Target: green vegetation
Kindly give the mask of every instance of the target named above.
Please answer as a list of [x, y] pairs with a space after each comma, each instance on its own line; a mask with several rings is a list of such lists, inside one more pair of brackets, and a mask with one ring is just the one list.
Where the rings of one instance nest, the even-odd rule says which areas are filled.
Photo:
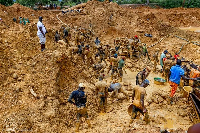
[[[155, 4], [161, 7], [166, 8], [173, 8], [185, 6], [183, 7], [187, 8], [193, 8], [197, 7], [200, 8], [200, 0], [149, 0], [150, 5]], [[56, 4], [62, 7], [65, 6], [71, 6], [69, 7], [82, 3], [87, 2], [87, 0], [62, 0], [61, 2], [57, 0], [16, 0], [16, 3], [18, 3], [22, 5], [30, 7], [34, 7], [35, 4], [47, 5], [51, 4], [49, 3]], [[143, 4], [147, 3], [147, 0], [112, 0], [113, 2], [117, 2], [119, 4]], [[14, 3], [13, 0], [0, 0], [0, 4], [8, 6], [13, 4]], [[98, 1], [102, 1], [104, 0], [100, 0]]]
[[0, 4], [7, 6], [9, 6], [13, 4], [15, 2], [12, 0], [0, 0]]

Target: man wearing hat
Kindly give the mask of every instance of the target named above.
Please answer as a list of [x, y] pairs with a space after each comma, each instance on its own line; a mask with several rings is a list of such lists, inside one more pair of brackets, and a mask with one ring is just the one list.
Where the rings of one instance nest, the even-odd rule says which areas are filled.
[[[85, 118], [89, 128], [91, 127], [91, 126], [88, 115], [86, 107], [87, 97], [84, 91], [85, 87], [84, 83], [80, 83], [79, 86], [78, 90], [72, 92], [69, 97], [68, 102], [76, 106], [77, 114], [77, 118], [76, 127], [75, 131], [77, 132], [79, 131], [79, 127], [81, 122], [81, 117], [84, 117]], [[72, 101], [73, 100], [75, 101]]]
[[[149, 84], [149, 80], [145, 79], [142, 83], [141, 85], [134, 87], [133, 88], [132, 101], [133, 99], [132, 104], [131, 106], [130, 104], [128, 111], [131, 116], [131, 119], [129, 124], [132, 124], [134, 119], [137, 117], [138, 113], [141, 113], [145, 118], [143, 119], [147, 122], [145, 123], [148, 123], [148, 115], [147, 110], [144, 105], [144, 98], [146, 94], [146, 92], [144, 88], [146, 88]], [[130, 111], [131, 110], [133, 111]]]
[[43, 19], [40, 15], [39, 20], [37, 24], [38, 31], [37, 32], [37, 36], [39, 37], [41, 46], [41, 51], [44, 51], [45, 49], [45, 45], [46, 39], [45, 35], [47, 32], [45, 27], [43, 23], [42, 22]]
[[169, 52], [166, 50], [161, 54], [160, 59], [160, 64], [162, 68], [161, 69], [161, 73], [163, 70], [164, 63], [163, 65], [163, 59], [166, 58], [166, 54]]

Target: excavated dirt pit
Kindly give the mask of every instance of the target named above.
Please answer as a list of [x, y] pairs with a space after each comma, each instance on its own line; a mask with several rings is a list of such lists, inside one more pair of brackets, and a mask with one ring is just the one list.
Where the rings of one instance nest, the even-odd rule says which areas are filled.
[[[74, 46], [74, 35], [76, 28], [91, 28], [94, 35], [87, 44], [95, 45], [93, 41], [98, 35], [103, 44], [108, 44], [113, 47], [115, 37], [126, 37], [130, 38], [138, 35], [142, 43], [147, 43], [150, 58], [152, 59], [156, 48], [160, 48], [159, 56], [166, 48], [173, 55], [181, 49], [180, 56], [193, 62], [198, 65], [200, 64], [200, 47], [192, 43], [182, 46], [188, 42], [176, 37], [178, 36], [193, 42], [199, 43], [200, 33], [190, 31], [180, 30], [179, 27], [200, 27], [200, 9], [186, 9], [182, 8], [168, 9], [153, 9], [146, 7], [139, 7], [135, 9], [129, 9], [121, 7], [115, 3], [110, 3], [94, 1], [88, 2], [72, 8], [75, 9], [82, 9], [81, 13], [75, 12], [69, 12], [65, 14], [48, 11], [35, 11], [29, 8], [17, 4], [7, 7], [0, 5], [0, 16], [3, 20], [0, 24], [0, 90], [0, 132], [40, 132], [44, 133], [49, 132], [74, 132], [75, 118], [75, 107], [67, 102], [70, 93], [77, 88], [80, 82], [86, 83], [87, 87], [85, 91], [88, 95], [88, 110], [92, 125], [91, 129], [87, 129], [87, 124], [83, 123], [80, 128], [80, 132], [105, 132], [112, 132], [119, 133], [123, 132], [144, 133], [158, 133], [162, 130], [167, 129], [171, 132], [176, 133], [184, 133], [193, 124], [189, 118], [188, 114], [192, 108], [187, 103], [187, 99], [182, 97], [182, 92], [178, 89], [175, 98], [175, 104], [170, 105], [166, 102], [169, 95], [170, 87], [168, 83], [162, 86], [153, 84], [154, 77], [162, 77], [160, 73], [149, 73], [150, 86], [145, 89], [147, 93], [145, 103], [149, 112], [150, 123], [146, 125], [141, 119], [136, 119], [129, 128], [128, 125], [130, 117], [126, 111], [131, 103], [132, 90], [129, 88], [124, 88], [131, 98], [128, 100], [124, 100], [124, 95], [120, 93], [120, 99], [113, 102], [108, 97], [108, 108], [106, 114], [99, 114], [97, 110], [97, 104], [95, 100], [94, 92], [95, 74], [89, 61], [84, 62], [78, 55], [70, 56], [68, 46], [64, 43], [55, 43], [54, 40], [55, 31], [60, 29], [62, 25], [67, 25], [71, 27], [72, 37], [69, 45]], [[124, 75], [123, 82], [131, 82], [134, 87], [136, 74], [146, 66], [153, 67], [153, 62], [142, 56], [139, 60], [135, 59], [126, 59], [126, 68], [127, 74]], [[43, 22], [46, 27], [48, 32], [46, 36], [47, 40], [46, 45], [47, 50], [43, 52], [40, 51], [40, 45], [38, 41], [36, 24], [38, 16], [43, 16], [44, 20]], [[13, 17], [18, 18], [21, 17], [29, 18], [31, 24], [23, 25], [12, 21]], [[109, 83], [110, 81], [110, 74], [104, 75]], [[145, 33], [152, 34], [152, 38], [144, 36]], [[158, 65], [158, 72], [160, 69], [160, 65]]]

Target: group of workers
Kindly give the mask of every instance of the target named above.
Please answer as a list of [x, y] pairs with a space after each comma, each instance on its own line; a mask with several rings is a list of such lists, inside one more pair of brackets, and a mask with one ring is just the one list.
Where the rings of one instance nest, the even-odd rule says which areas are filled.
[[[99, 111], [102, 112], [106, 112], [106, 109], [108, 94], [111, 93], [111, 100], [113, 100], [113, 98], [118, 96], [118, 93], [123, 93], [126, 97], [128, 101], [129, 99], [129, 95], [124, 91], [123, 84], [120, 83], [117, 79], [113, 79], [111, 83], [110, 84], [106, 82], [103, 78], [99, 78], [99, 81], [95, 83], [95, 91], [96, 99], [98, 102]], [[146, 121], [147, 124], [149, 122], [148, 118], [148, 114], [147, 110], [144, 105], [144, 98], [146, 94], [146, 92], [144, 88], [148, 86], [149, 84], [149, 82], [146, 78], [142, 83], [137, 86], [131, 88], [133, 91], [132, 97], [131, 114], [130, 112], [131, 117], [129, 125], [131, 125], [132, 124], [134, 119], [140, 115], [137, 113], [142, 113], [140, 114], [144, 115], [144, 119], [142, 119]], [[89, 120], [86, 104], [87, 100], [87, 96], [85, 92], [84, 91], [85, 87], [86, 87], [84, 83], [80, 83], [78, 89], [70, 94], [68, 101], [76, 106], [77, 110], [76, 114], [77, 118], [75, 131], [78, 133], [81, 122], [81, 117], [83, 117], [85, 118], [89, 128], [91, 127], [91, 124]]]
[[[95, 56], [95, 60], [91, 59], [93, 60], [91, 64], [96, 72], [96, 77], [98, 77], [99, 81], [95, 83], [95, 93], [99, 106], [99, 110], [102, 112], [106, 112], [107, 99], [110, 92], [112, 92], [111, 97], [112, 102], [114, 97], [118, 97], [118, 93], [123, 93], [126, 97], [126, 99], [129, 99], [129, 95], [124, 91], [126, 85], [122, 84], [122, 80], [126, 57], [132, 58], [134, 52], [138, 52], [143, 54], [144, 56], [148, 55], [146, 44], [141, 45], [138, 43], [141, 43], [137, 35], [133, 38], [129, 40], [127, 39], [118, 39], [114, 40], [115, 47], [111, 49], [110, 45], [103, 45], [97, 36], [94, 42], [94, 45], [92, 45], [92, 50], [90, 45], [84, 45], [87, 41], [86, 33], [82, 32], [77, 32], [75, 35], [75, 45], [78, 49], [76, 54], [80, 55], [84, 58], [87, 53], [91, 53]], [[181, 67], [181, 62], [177, 53], [173, 59], [170, 53], [166, 50], [161, 54], [160, 58], [161, 72], [163, 72], [167, 82], [168, 80], [171, 87], [171, 93], [169, 97], [169, 100], [172, 105], [174, 95], [180, 82], [180, 78], [191, 80], [196, 80], [196, 78], [188, 78], [184, 76], [184, 71]], [[133, 88], [131, 84], [132, 96], [132, 105], [129, 107], [131, 111], [130, 113], [131, 117], [130, 124], [132, 123], [134, 119], [138, 117], [138, 113], [144, 114], [144, 119], [148, 124], [148, 112], [144, 105], [144, 100], [146, 93], [145, 88], [149, 85], [149, 81], [146, 79], [151, 71], [151, 68], [147, 66], [141, 71], [137, 73], [136, 80], [136, 86]], [[73, 104], [77, 107], [77, 118], [76, 127], [75, 131], [79, 131], [79, 129], [81, 122], [81, 117], [85, 118], [89, 128], [91, 124], [88, 116], [86, 104], [87, 100], [87, 96], [84, 91], [85, 87], [86, 87], [84, 83], [80, 83], [78, 89], [70, 94], [68, 101]], [[45, 48], [46, 37], [45, 39], [46, 29], [42, 22], [42, 17], [39, 17], [39, 21], [37, 24], [38, 30], [37, 34], [40, 40], [42, 52]], [[156, 48], [153, 56], [154, 62], [154, 71], [156, 73], [158, 60], [159, 48]], [[105, 69], [108, 61], [109, 63], [107, 74], [111, 71], [111, 81], [109, 84], [105, 79]], [[62, 29], [66, 39], [70, 33], [66, 28]], [[60, 38], [60, 36], [56, 30], [55, 41], [57, 42]], [[122, 56], [123, 50], [126, 50], [128, 54]], [[69, 38], [68, 38], [66, 42], [69, 43]], [[138, 55], [135, 57], [139, 57]]]

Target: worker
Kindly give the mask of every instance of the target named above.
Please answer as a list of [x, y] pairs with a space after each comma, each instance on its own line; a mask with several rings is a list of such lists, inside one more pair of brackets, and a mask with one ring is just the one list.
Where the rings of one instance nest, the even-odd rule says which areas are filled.
[[108, 92], [112, 92], [111, 97], [112, 102], [115, 96], [118, 100], [119, 99], [118, 96], [119, 93], [123, 93], [126, 97], [127, 101], [129, 99], [129, 95], [124, 91], [121, 84], [119, 83], [117, 78], [115, 79], [113, 79], [108, 89]]
[[[90, 121], [88, 115], [86, 105], [87, 100], [87, 96], [85, 92], [84, 93], [85, 85], [84, 83], [80, 83], [79, 86], [78, 90], [72, 92], [69, 97], [68, 102], [76, 106], [77, 114], [77, 119], [75, 131], [77, 132], [79, 131], [79, 127], [81, 123], [81, 117], [84, 117], [85, 118], [89, 128], [91, 127]], [[72, 101], [73, 100], [75, 101]]]
[[125, 66], [125, 56], [123, 56], [119, 61], [118, 65], [118, 69], [120, 78], [120, 82], [122, 82], [123, 70], [124, 64]]
[[102, 63], [103, 60], [105, 63], [106, 65], [107, 63], [106, 64], [105, 57], [105, 52], [102, 46], [104, 44], [100, 43], [98, 46], [98, 47], [97, 51], [98, 50], [97, 54], [100, 58]]
[[156, 72], [157, 63], [159, 62], [158, 56], [159, 52], [159, 50], [161, 49], [157, 48], [156, 47], [155, 52], [153, 56], [154, 64], [154, 72]]
[[80, 43], [84, 43], [85, 42], [85, 38], [83, 34], [84, 33], [80, 33], [79, 37], [79, 41]]
[[101, 43], [99, 39], [98, 40], [98, 36], [97, 38], [96, 36], [95, 43], [97, 46]]
[[178, 53], [174, 53], [176, 54], [174, 56], [175, 60], [177, 60], [179, 56]]
[[112, 67], [111, 80], [113, 79], [113, 76], [115, 72], [118, 74], [118, 60], [119, 62], [118, 55], [116, 54], [114, 54], [114, 58], [111, 59], [111, 62], [112, 66], [111, 64]]
[[88, 45], [85, 46], [84, 54], [87, 58], [87, 60], [88, 60], [90, 64], [94, 64], [93, 54], [91, 50], [90, 51], [90, 46]]
[[80, 35], [79, 31], [76, 31], [75, 36], [75, 45], [78, 46], [79, 44], [79, 33]]
[[81, 45], [78, 45], [78, 54], [81, 55], [83, 54], [84, 44], [82, 41]]
[[162, 68], [161, 67], [161, 72], [163, 72], [163, 58], [165, 58], [167, 53], [169, 52], [166, 50], [161, 54], [160, 59], [160, 64]]
[[106, 81], [102, 80], [104, 79], [104, 75], [100, 75], [99, 80], [99, 81], [95, 83], [95, 93], [97, 97], [99, 107], [100, 111], [101, 112], [105, 113], [106, 111], [107, 98], [108, 94], [108, 89]]
[[140, 44], [140, 40], [136, 34], [134, 37], [134, 45], [137, 46], [138, 44], [139, 42]]
[[57, 30], [56, 29], [55, 40], [56, 44], [60, 39], [60, 36]]
[[15, 18], [13, 18], [13, 22], [17, 22], [17, 19]]
[[41, 46], [41, 51], [44, 51], [45, 49], [45, 45], [46, 39], [45, 35], [47, 32], [45, 27], [43, 23], [42, 24], [43, 16], [42, 18], [40, 15], [39, 20], [37, 24], [38, 31], [37, 32], [37, 36], [39, 37]]
[[100, 58], [97, 63], [92, 65], [95, 72], [95, 75], [97, 79], [101, 73], [104, 73], [104, 69], [106, 68], [106, 64], [105, 63], [100, 61]]
[[142, 83], [141, 85], [134, 87], [133, 88], [132, 101], [133, 99], [132, 104], [130, 107], [132, 108], [131, 111], [132, 109], [131, 114], [131, 119], [129, 124], [132, 124], [134, 119], [138, 116], [138, 112], [140, 112], [144, 117], [145, 122], [148, 123], [148, 114], [147, 110], [144, 105], [144, 100], [146, 93], [145, 89], [143, 88], [146, 88], [149, 84], [149, 80], [145, 79]]
[[172, 60], [169, 58], [172, 57], [168, 54], [167, 54], [165, 59], [164, 57], [164, 63], [163, 61], [164, 65], [163, 70], [164, 70], [164, 74], [166, 82], [170, 81], [169, 80], [169, 73], [170, 69], [172, 66]]
[[181, 76], [183, 79], [191, 80], [189, 79], [194, 80], [198, 80], [195, 78], [189, 78], [184, 76], [184, 71], [181, 67], [181, 63], [182, 63], [180, 59], [178, 59], [175, 66], [172, 66], [169, 73], [170, 77], [169, 79], [169, 83], [171, 87], [171, 91], [169, 100], [170, 104], [173, 104], [173, 98], [178, 86], [180, 83]]
[[69, 42], [69, 27], [68, 29], [64, 27], [63, 28], [63, 37], [66, 43], [68, 44]]
[[146, 57], [146, 54], [148, 57], [148, 53], [147, 49], [146, 44], [143, 44], [142, 48], [142, 52], [145, 57]]
[[137, 74], [136, 79], [136, 85], [141, 85], [143, 81], [147, 78], [151, 71], [150, 67], [146, 66], [148, 67], [145, 68]]

